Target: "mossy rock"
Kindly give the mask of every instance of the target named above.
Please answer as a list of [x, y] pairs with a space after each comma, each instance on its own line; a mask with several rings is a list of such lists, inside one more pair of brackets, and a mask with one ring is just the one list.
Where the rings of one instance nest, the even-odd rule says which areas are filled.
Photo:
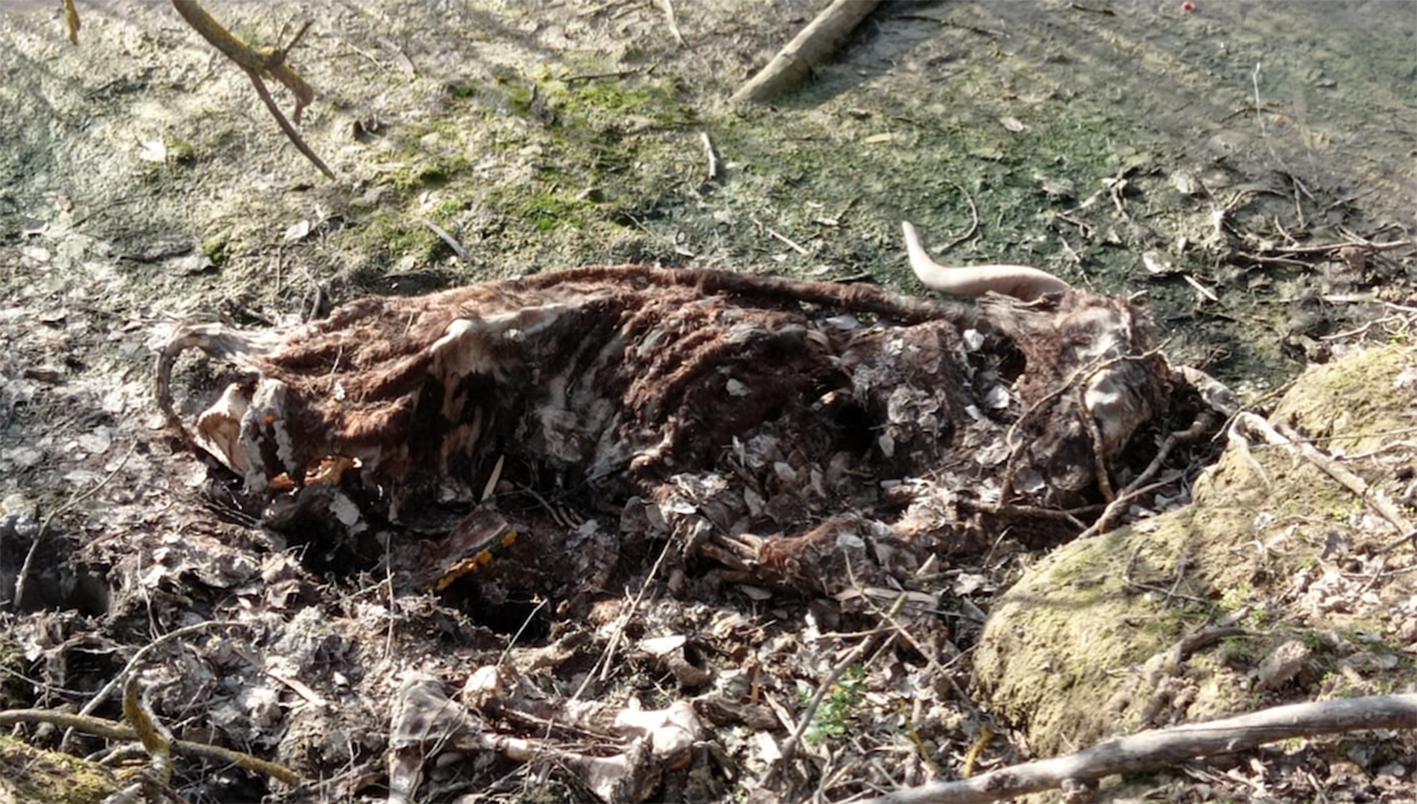
[[120, 789], [122, 783], [109, 768], [71, 755], [39, 749], [13, 738], [0, 736], [0, 804], [30, 804], [34, 802], [63, 802], [67, 804], [97, 804]]
[[[1176, 723], [1206, 720], [1266, 707], [1283, 691], [1260, 691], [1254, 682], [1254, 667], [1283, 641], [1297, 639], [1314, 648], [1308, 666], [1285, 690], [1308, 698], [1337, 691], [1303, 687], [1327, 683], [1339, 661], [1334, 644], [1350, 631], [1382, 632], [1371, 611], [1326, 611], [1296, 599], [1295, 589], [1341, 573], [1325, 555], [1327, 542], [1340, 530], [1354, 555], [1392, 541], [1398, 535], [1351, 493], [1317, 467], [1282, 450], [1255, 443], [1245, 450], [1232, 444], [1220, 460], [1195, 482], [1194, 504], [1104, 535], [1063, 546], [1031, 568], [992, 608], [976, 657], [974, 686], [996, 716], [1023, 731], [1037, 756], [1050, 756], [1084, 748], [1112, 736]], [[1375, 348], [1305, 372], [1285, 395], [1271, 419], [1290, 424], [1332, 452], [1360, 453], [1381, 445], [1412, 419], [1415, 384], [1405, 380], [1417, 358], [1409, 348]], [[1182, 638], [1227, 615], [1252, 634], [1214, 642], [1177, 662], [1171, 649]], [[1391, 475], [1354, 462], [1347, 466], [1378, 487]], [[1346, 692], [1382, 692], [1382, 679], [1357, 680]]]

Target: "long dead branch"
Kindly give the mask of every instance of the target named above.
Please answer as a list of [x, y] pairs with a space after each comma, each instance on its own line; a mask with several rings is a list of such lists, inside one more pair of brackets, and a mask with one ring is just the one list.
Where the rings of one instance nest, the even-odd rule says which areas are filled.
[[739, 89], [730, 99], [732, 103], [765, 103], [793, 87], [805, 77], [813, 66], [823, 58], [878, 5], [878, 0], [835, 0], [824, 10], [786, 46], [756, 75]]
[[965, 780], [932, 783], [868, 800], [866, 804], [983, 804], [1075, 783], [1086, 784], [1114, 774], [1151, 770], [1197, 758], [1246, 750], [1281, 740], [1371, 729], [1417, 728], [1417, 694], [1366, 697], [1280, 706], [1243, 716], [1149, 731], [1103, 743], [1080, 752], [1031, 763], [1007, 767]]

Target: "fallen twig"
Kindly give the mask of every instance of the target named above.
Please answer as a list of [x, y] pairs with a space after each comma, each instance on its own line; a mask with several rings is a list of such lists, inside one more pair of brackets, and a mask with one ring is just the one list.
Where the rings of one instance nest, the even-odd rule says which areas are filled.
[[[46, 723], [114, 740], [138, 740], [138, 732], [130, 725], [95, 716], [36, 709], [0, 710], [0, 728], [22, 723]], [[181, 740], [171, 740], [171, 749], [178, 753], [200, 757], [262, 773], [291, 785], [299, 784], [299, 774], [291, 768], [264, 760], [243, 752], [211, 745]]]
[[1251, 253], [1238, 250], [1234, 252], [1234, 256], [1239, 257], [1251, 262], [1258, 264], [1267, 264], [1286, 265], [1306, 268], [1310, 267], [1310, 263], [1290, 257], [1282, 256], [1269, 256]]
[[1405, 247], [1413, 245], [1413, 241], [1406, 239], [1380, 243], [1359, 240], [1322, 244], [1310, 246], [1278, 246], [1268, 250], [1268, 253], [1283, 255], [1327, 254], [1349, 248], [1355, 248], [1373, 252], [1381, 252]]
[[[620, 616], [613, 634], [597, 663], [599, 667], [598, 677], [602, 683], [608, 679], [614, 663], [613, 659], [625, 630], [648, 591], [653, 585], [661, 566], [675, 544], [675, 540], [669, 539], [665, 544], [659, 556], [651, 567], [641, 587], [627, 609]], [[579, 700], [593, 679], [597, 677], [596, 672], [587, 672], [583, 681], [571, 697], [572, 701]]]
[[134, 729], [143, 749], [149, 757], [149, 764], [134, 775], [134, 784], [116, 797], [127, 794], [136, 797], [138, 791], [145, 793], [149, 802], [162, 798], [177, 804], [189, 804], [170, 784], [172, 775], [172, 737], [160, 724], [141, 694], [139, 678], [135, 673], [126, 684], [123, 700], [124, 717]]
[[1260, 416], [1249, 412], [1242, 412], [1236, 416], [1235, 425], [1263, 438], [1272, 445], [1279, 446], [1308, 460], [1357, 495], [1395, 528], [1404, 539], [1414, 533], [1414, 527], [1380, 489], [1369, 486], [1365, 481], [1330, 457], [1325, 455], [1286, 425], [1272, 426]]
[[1200, 414], [1186, 430], [1169, 434], [1151, 462], [1124, 490], [1108, 503], [1102, 514], [1079, 538], [1086, 538], [1109, 530], [1126, 505], [1148, 491], [1171, 482], [1178, 478], [1172, 477], [1154, 485], [1149, 482], [1161, 468], [1173, 449], [1180, 444], [1192, 442], [1217, 426], [1216, 417], [1208, 411]]
[[966, 24], [947, 19], [941, 19], [921, 14], [895, 14], [892, 19], [901, 20], [914, 20], [937, 23], [941, 26], [955, 28], [993, 39], [1005, 38], [1006, 34], [1002, 31], [992, 30]]
[[421, 218], [417, 221], [422, 224], [431, 231], [455, 253], [459, 259], [466, 263], [471, 261], [469, 254], [457, 239], [445, 230], [427, 218]]
[[1114, 774], [1143, 771], [1173, 765], [1196, 758], [1241, 751], [1281, 740], [1371, 729], [1417, 728], [1417, 694], [1366, 697], [1282, 706], [1232, 718], [1149, 731], [1109, 741], [1073, 754], [1004, 768], [960, 781], [936, 782], [867, 800], [866, 804], [982, 804], [1035, 792], [1095, 781]]
[[580, 16], [587, 18], [592, 18], [616, 6], [624, 4], [627, 0], [610, 0], [580, 13]]
[[[779, 768], [784, 767], [793, 756], [823, 699], [843, 673], [858, 661], [881, 640], [882, 633], [876, 633], [862, 641], [831, 669], [818, 686], [812, 697], [807, 704], [792, 733], [780, 746]], [[884, 617], [888, 620], [900, 611], [908, 599], [908, 595], [902, 593], [892, 605]], [[893, 641], [896, 637], [896, 631], [888, 632], [887, 639]]]
[[[912, 595], [908, 591], [899, 595], [888, 609], [880, 607], [869, 594], [861, 596], [865, 603], [879, 619], [886, 624], [891, 632], [925, 658], [928, 669], [950, 685], [957, 696], [957, 700], [977, 718], [983, 718], [970, 697], [947, 671], [933, 656], [933, 651], [925, 647], [897, 619], [897, 614], [904, 608], [904, 604]], [[962, 659], [962, 654], [951, 660], [951, 664]], [[855, 575], [852, 575], [852, 583], [856, 585]]]
[[1104, 451], [1104, 444], [1100, 427], [1095, 416], [1088, 409], [1086, 396], [1095, 372], [1089, 374], [1076, 386], [1075, 399], [1079, 410], [1083, 412], [1082, 418], [1092, 440], [1093, 448], [1094, 472], [1099, 489], [1105, 501], [1109, 504], [1115, 501], [1115, 494], [1110, 478], [1110, 472]]
[[218, 620], [203, 622], [180, 628], [162, 635], [140, 648], [129, 660], [123, 669], [101, 689], [80, 711], [80, 715], [88, 715], [104, 702], [109, 695], [119, 687], [123, 686], [135, 667], [152, 652], [172, 641], [189, 635], [213, 628], [228, 627], [249, 628], [248, 624], [237, 621]]
[[974, 236], [979, 231], [980, 220], [976, 204], [964, 187], [956, 183], [955, 186], [964, 197], [970, 208], [972, 220], [970, 228], [963, 234], [958, 236], [936, 250], [937, 254], [945, 253]]
[[1219, 302], [1219, 297], [1212, 291], [1202, 284], [1190, 274], [1182, 274], [1182, 279], [1193, 287], [1203, 296], [1212, 302]]
[[1123, 587], [1131, 591], [1140, 592], [1151, 592], [1167, 598], [1181, 599], [1208, 608], [1212, 606], [1214, 602], [1204, 599], [1176, 591], [1180, 581], [1185, 574], [1178, 570], [1177, 576], [1170, 589], [1152, 584], [1146, 583], [1132, 579], [1130, 575], [1130, 567], [1128, 567], [1122, 580]]
[[730, 97], [732, 103], [766, 103], [796, 85], [809, 73], [810, 69], [833, 49], [839, 41], [875, 9], [879, 0], [835, 0], [794, 38], [760, 71]]
[[719, 165], [717, 156], [713, 145], [707, 132], [701, 132], [701, 141], [703, 145], [707, 160], [707, 181], [711, 182], [717, 179], [719, 171]]
[[258, 95], [268, 109], [276, 119], [283, 131], [299, 151], [323, 173], [332, 180], [336, 179], [335, 174], [305, 142], [291, 124], [282, 113], [257, 72], [247, 70], [248, 76], [253, 83]]
[[78, 45], [78, 34], [81, 25], [74, 0], [64, 0], [63, 5], [65, 13], [66, 28], [70, 40], [73, 45]]
[[768, 234], [782, 242], [801, 255], [809, 255], [809, 250], [782, 234], [769, 227], [764, 227]]

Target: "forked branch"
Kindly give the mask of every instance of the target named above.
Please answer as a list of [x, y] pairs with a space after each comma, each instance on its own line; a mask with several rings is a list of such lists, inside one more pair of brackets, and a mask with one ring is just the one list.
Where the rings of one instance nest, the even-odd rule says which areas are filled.
[[[285, 47], [256, 49], [239, 40], [214, 19], [194, 0], [172, 0], [173, 6], [188, 23], [210, 43], [244, 70], [252, 82], [258, 95], [276, 120], [287, 137], [304, 156], [331, 180], [337, 179], [335, 174], [302, 138], [294, 127], [299, 124], [303, 109], [313, 101], [315, 90], [286, 63], [286, 56], [299, 42], [310, 26], [307, 22]], [[294, 125], [282, 113], [264, 83], [263, 76], [271, 77], [286, 86], [297, 99], [293, 113]], [[64, 0], [68, 36], [76, 45], [80, 22], [73, 0]]]
[[295, 147], [326, 176], [334, 181], [336, 175], [304, 141], [291, 123], [280, 110], [264, 83], [263, 76], [271, 77], [286, 86], [297, 99], [292, 116], [297, 125], [303, 110], [314, 98], [314, 89], [286, 63], [286, 56], [299, 42], [309, 27], [309, 23], [302, 27], [286, 47], [256, 49], [236, 38], [202, 8], [196, 0], [172, 0], [173, 6], [192, 28], [246, 72], [261, 99]]

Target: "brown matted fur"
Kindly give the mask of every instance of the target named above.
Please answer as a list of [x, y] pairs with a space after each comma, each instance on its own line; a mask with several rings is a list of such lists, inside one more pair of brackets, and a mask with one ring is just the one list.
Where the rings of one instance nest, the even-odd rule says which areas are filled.
[[[838, 533], [829, 525], [843, 515], [875, 517], [877, 540], [915, 540], [930, 525], [960, 545], [979, 542], [978, 524], [921, 518], [918, 502], [882, 488], [880, 480], [926, 478], [951, 499], [983, 506], [992, 492], [1031, 506], [1063, 507], [1097, 499], [1097, 454], [1108, 462], [1166, 405], [1168, 373], [1147, 314], [1129, 300], [1072, 291], [1029, 303], [989, 296], [974, 305], [901, 296], [870, 285], [819, 283], [735, 273], [631, 265], [583, 268], [464, 287], [419, 298], [361, 298], [310, 324], [253, 334], [210, 323], [179, 328], [159, 360], [158, 397], [175, 426], [241, 476], [248, 494], [288, 502], [305, 497], [347, 526], [422, 521], [435, 509], [464, 514], [498, 465], [504, 480], [597, 510], [618, 510], [634, 499], [663, 505], [697, 483], [736, 488], [712, 529], [729, 533]], [[234, 367], [239, 375], [191, 432], [172, 403], [171, 374], [178, 355], [194, 346]]]

